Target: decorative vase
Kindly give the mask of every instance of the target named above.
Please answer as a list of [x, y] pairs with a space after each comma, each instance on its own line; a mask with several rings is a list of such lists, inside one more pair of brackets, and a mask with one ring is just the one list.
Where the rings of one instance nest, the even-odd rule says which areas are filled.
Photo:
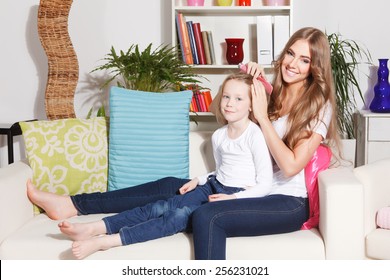
[[290, 5], [289, 0], [263, 0], [263, 4], [266, 6], [288, 6]]
[[229, 64], [238, 64], [242, 62], [244, 57], [243, 46], [244, 39], [242, 38], [226, 38], [225, 40], [227, 45], [226, 52], [226, 59]]
[[238, 4], [240, 5], [238, 6], [251, 6], [251, 0], [239, 0]]
[[220, 6], [231, 6], [233, 2], [233, 0], [217, 0], [217, 4]]
[[378, 77], [378, 81], [374, 87], [374, 97], [371, 103], [369, 108], [372, 112], [383, 113], [390, 113], [390, 85], [388, 80], [389, 74], [389, 70], [387, 65], [388, 59], [379, 59]]
[[204, 0], [187, 0], [187, 5], [190, 6], [204, 6]]

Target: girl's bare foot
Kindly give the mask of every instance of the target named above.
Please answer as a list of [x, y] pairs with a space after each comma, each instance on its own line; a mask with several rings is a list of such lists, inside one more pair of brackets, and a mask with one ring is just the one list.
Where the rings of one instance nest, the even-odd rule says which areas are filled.
[[50, 219], [57, 220], [68, 218], [77, 215], [77, 211], [72, 202], [69, 196], [63, 196], [43, 191], [37, 189], [32, 183], [29, 178], [26, 185], [27, 187], [27, 195], [31, 202], [44, 210]]
[[83, 259], [88, 256], [98, 251], [105, 250], [122, 245], [122, 243], [119, 234], [115, 234], [113, 235], [106, 235], [92, 238], [87, 240], [79, 241], [74, 241], [72, 245], [72, 252], [74, 256], [78, 259]]
[[67, 221], [60, 222], [58, 225], [60, 229], [60, 231], [72, 239], [72, 240], [77, 241], [86, 240], [91, 238], [102, 234], [106, 234], [106, 227], [103, 221], [101, 220], [99, 221], [87, 223], [71, 223]]

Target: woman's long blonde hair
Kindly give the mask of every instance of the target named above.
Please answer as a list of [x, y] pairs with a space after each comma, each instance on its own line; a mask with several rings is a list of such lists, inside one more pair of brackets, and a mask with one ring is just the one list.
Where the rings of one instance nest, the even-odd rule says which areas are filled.
[[287, 128], [287, 132], [283, 139], [285, 143], [290, 149], [294, 149], [299, 140], [310, 137], [313, 124], [315, 124], [317, 120], [321, 119], [320, 112], [328, 101], [333, 109], [333, 114], [329, 126], [325, 143], [331, 146], [339, 148], [340, 144], [339, 135], [337, 129], [337, 115], [335, 93], [331, 64], [329, 43], [325, 34], [317, 28], [307, 27], [299, 30], [292, 35], [275, 63], [275, 71], [273, 83], [274, 88], [270, 98], [268, 109], [270, 121], [275, 120], [281, 117], [280, 112], [282, 108], [282, 102], [286, 95], [285, 86], [282, 76], [281, 68], [283, 60], [287, 52], [294, 43], [299, 40], [304, 40], [308, 42], [311, 56], [310, 73], [302, 89], [303, 90], [302, 97], [292, 106], [288, 115]]

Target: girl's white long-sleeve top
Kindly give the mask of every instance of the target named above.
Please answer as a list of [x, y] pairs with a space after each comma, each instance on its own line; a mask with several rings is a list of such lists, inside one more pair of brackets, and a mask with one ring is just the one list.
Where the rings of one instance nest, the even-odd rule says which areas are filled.
[[220, 128], [213, 133], [212, 142], [214, 157], [216, 165], [216, 170], [206, 175], [198, 177], [200, 185], [205, 184], [209, 175], [214, 174], [219, 182], [226, 186], [246, 188], [246, 190], [235, 194], [237, 198], [261, 197], [271, 193], [273, 173], [272, 162], [261, 128], [251, 121], [246, 130], [236, 139], [228, 138], [227, 125]]

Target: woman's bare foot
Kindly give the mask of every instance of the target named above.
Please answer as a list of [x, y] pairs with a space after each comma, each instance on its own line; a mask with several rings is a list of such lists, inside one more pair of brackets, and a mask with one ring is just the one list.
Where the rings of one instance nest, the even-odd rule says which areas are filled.
[[77, 210], [74, 206], [69, 196], [63, 196], [43, 191], [37, 189], [32, 183], [29, 178], [26, 185], [27, 187], [27, 195], [31, 202], [36, 205], [40, 207], [45, 211], [49, 218], [56, 220], [65, 219], [77, 215]]
[[99, 221], [87, 223], [71, 223], [67, 221], [60, 222], [58, 225], [60, 229], [60, 231], [75, 241], [79, 241], [86, 240], [91, 238], [102, 234], [106, 234], [106, 228], [105, 223], [101, 220]]
[[87, 240], [79, 241], [74, 241], [72, 245], [72, 252], [74, 256], [78, 259], [83, 259], [88, 256], [98, 251], [105, 250], [122, 245], [122, 243], [119, 234], [115, 234], [113, 235], [106, 235], [92, 238]]

